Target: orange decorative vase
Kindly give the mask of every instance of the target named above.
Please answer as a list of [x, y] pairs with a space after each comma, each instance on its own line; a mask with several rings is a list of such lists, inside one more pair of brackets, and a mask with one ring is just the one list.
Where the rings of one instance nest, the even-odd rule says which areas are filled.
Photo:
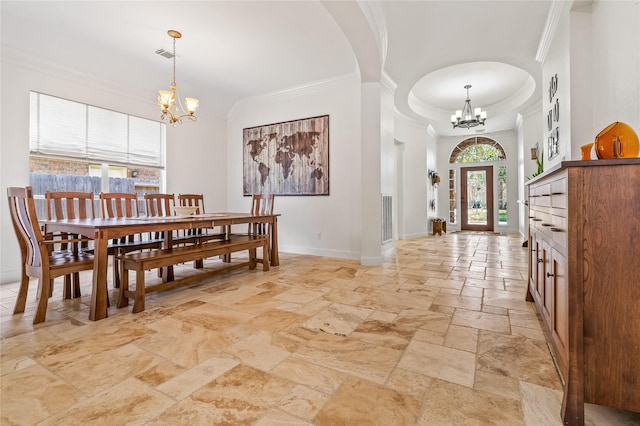
[[591, 151], [594, 144], [593, 143], [589, 143], [581, 146], [581, 160], [590, 160], [591, 158]]
[[636, 158], [640, 152], [640, 145], [638, 136], [634, 130], [628, 125], [622, 122], [614, 122], [601, 131], [596, 137], [594, 142], [596, 154], [599, 159], [628, 158]]

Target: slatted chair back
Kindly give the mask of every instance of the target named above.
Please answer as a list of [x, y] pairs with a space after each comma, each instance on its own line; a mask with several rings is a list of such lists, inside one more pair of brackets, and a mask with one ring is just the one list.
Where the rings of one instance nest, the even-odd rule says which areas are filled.
[[[20, 244], [23, 263], [21, 282], [13, 314], [24, 312], [25, 308], [30, 277], [39, 279], [38, 294], [39, 302], [33, 322], [36, 324], [45, 320], [48, 300], [52, 292], [52, 282], [54, 278], [73, 273], [93, 269], [93, 258], [91, 254], [83, 251], [74, 252], [70, 250], [54, 251], [54, 244], [58, 244], [60, 240], [49, 239], [42, 233], [37, 217], [32, 189], [29, 185], [23, 188], [11, 187], [7, 189], [10, 213], [14, 229]], [[71, 243], [78, 240], [66, 240]]]
[[190, 207], [197, 207], [196, 214], [204, 214], [205, 212], [204, 205], [204, 201], [203, 194], [178, 194], [179, 206]]
[[108, 193], [100, 192], [101, 210], [102, 218], [130, 218], [139, 216], [137, 194], [133, 193]]
[[[118, 256], [134, 251], [146, 249], [161, 248], [161, 239], [153, 239], [148, 235], [136, 234], [122, 237], [119, 239], [114, 239], [108, 249], [110, 254], [114, 256], [112, 261], [113, 269], [113, 284], [114, 288], [120, 288], [120, 277]], [[102, 192], [100, 195], [102, 218], [134, 218], [139, 216], [138, 203], [138, 197], [136, 193], [106, 193]]]
[[174, 194], [168, 194], [160, 193], [148, 194], [144, 194], [146, 212], [147, 216], [157, 217], [168, 216], [174, 216], [175, 214], [174, 207], [175, 209], [175, 198]]
[[[255, 215], [273, 214], [274, 200], [274, 194], [254, 194], [252, 198], [252, 202], [251, 213]], [[249, 233], [266, 234], [269, 232], [268, 225], [259, 223], [249, 224]]]
[[47, 202], [47, 211], [49, 220], [66, 219], [78, 219], [95, 218], [94, 195], [92, 192], [55, 192], [47, 191], [45, 195]]
[[[82, 219], [95, 218], [94, 198], [94, 194], [90, 192], [56, 191], [47, 191], [45, 194], [47, 205], [48, 220], [71, 219]], [[65, 287], [64, 286], [65, 298], [73, 297], [76, 298], [81, 296], [80, 291], [80, 281], [78, 272], [72, 275], [68, 275], [64, 277]], [[78, 244], [74, 242], [73, 247], [66, 243], [62, 243], [61, 249], [87, 249], [89, 245], [87, 241]], [[70, 239], [76, 239], [80, 236], [71, 234], [65, 234], [60, 237]], [[71, 281], [73, 277], [73, 287], [71, 287]]]

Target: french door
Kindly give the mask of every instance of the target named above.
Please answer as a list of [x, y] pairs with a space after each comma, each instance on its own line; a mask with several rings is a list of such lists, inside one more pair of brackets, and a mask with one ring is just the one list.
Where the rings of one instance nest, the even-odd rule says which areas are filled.
[[487, 231], [493, 231], [494, 227], [493, 202], [493, 166], [484, 166], [482, 167], [471, 167], [461, 168], [461, 230]]

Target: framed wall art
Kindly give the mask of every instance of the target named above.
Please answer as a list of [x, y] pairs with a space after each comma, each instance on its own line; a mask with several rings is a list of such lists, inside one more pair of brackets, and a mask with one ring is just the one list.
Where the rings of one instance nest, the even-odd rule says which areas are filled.
[[260, 193], [271, 193], [275, 195], [329, 195], [329, 115], [324, 115], [243, 129], [243, 195], [247, 196]]

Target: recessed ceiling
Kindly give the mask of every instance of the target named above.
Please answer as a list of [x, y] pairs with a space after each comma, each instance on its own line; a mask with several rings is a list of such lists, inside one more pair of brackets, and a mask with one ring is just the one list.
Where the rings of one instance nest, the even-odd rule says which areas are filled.
[[455, 65], [443, 68], [430, 73], [420, 79], [412, 88], [409, 95], [409, 105], [415, 113], [428, 119], [443, 121], [449, 119], [454, 112], [462, 109], [467, 96], [467, 92], [464, 86], [468, 84], [472, 86], [469, 90], [469, 95], [472, 107], [486, 109], [488, 116], [488, 121], [508, 112], [519, 109], [535, 93], [535, 82], [532, 76], [524, 70], [508, 64], [496, 62], [475, 62]]
[[[192, 1], [172, 2], [130, 1], [5, 1], [0, 2], [2, 55], [16, 51], [92, 80], [103, 86], [149, 100], [150, 110], [155, 115], [157, 90], [168, 85], [171, 79], [171, 62], [154, 52], [159, 49], [172, 50], [168, 29], [180, 30], [184, 36], [177, 43], [177, 82], [182, 92], [199, 98], [203, 109], [227, 115], [237, 100], [290, 89], [359, 72], [364, 82], [381, 71], [396, 85], [394, 102], [397, 113], [431, 126], [442, 136], [459, 135], [462, 130], [453, 130], [449, 120], [452, 112], [461, 108], [466, 96], [464, 84], [471, 84], [471, 105], [485, 108], [488, 113], [486, 132], [514, 129], [518, 112], [531, 106], [541, 79], [540, 65], [535, 58], [551, 0], [495, 1], [390, 1], [368, 2], [300, 1]], [[377, 42], [366, 44], [372, 33]]]

